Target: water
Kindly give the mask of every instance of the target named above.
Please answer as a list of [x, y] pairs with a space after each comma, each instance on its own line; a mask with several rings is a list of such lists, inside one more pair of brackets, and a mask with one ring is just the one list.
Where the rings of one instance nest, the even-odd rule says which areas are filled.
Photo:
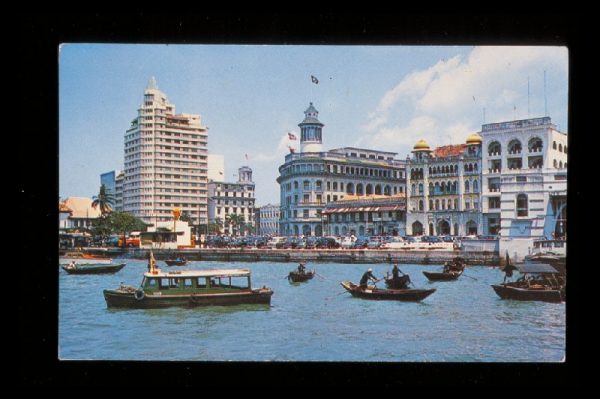
[[306, 283], [290, 284], [285, 277], [297, 265], [290, 263], [248, 263], [192, 262], [184, 267], [162, 268], [172, 270], [218, 268], [251, 268], [253, 287], [266, 285], [274, 290], [271, 307], [262, 305], [243, 305], [231, 307], [179, 308], [144, 310], [107, 309], [102, 289], [117, 288], [121, 282], [137, 287], [146, 268], [146, 261], [128, 259], [126, 267], [114, 275], [69, 275], [61, 269], [59, 276], [59, 358], [64, 359], [122, 360], [277, 361], [487, 362], [559, 362], [565, 357], [565, 304], [500, 300], [489, 285], [503, 280], [503, 272], [487, 267], [469, 267], [457, 281], [431, 283], [422, 275], [422, 270], [437, 271], [442, 266], [400, 265], [402, 271], [409, 274], [417, 288], [437, 288], [436, 292], [420, 303], [363, 300], [351, 297], [338, 283], [344, 280], [358, 281], [365, 270], [372, 266], [375, 276], [382, 277], [391, 265], [307, 264], [307, 269], [316, 269], [319, 275]]

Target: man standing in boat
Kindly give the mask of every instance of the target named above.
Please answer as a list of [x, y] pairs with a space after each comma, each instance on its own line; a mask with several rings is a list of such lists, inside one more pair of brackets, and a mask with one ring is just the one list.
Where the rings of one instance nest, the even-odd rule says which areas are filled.
[[305, 264], [304, 262], [300, 262], [298, 268], [298, 273], [303, 274], [305, 273]]
[[370, 280], [374, 282], [375, 283], [378, 281], [376, 277], [371, 273], [373, 272], [372, 268], [369, 268], [363, 275], [359, 283], [361, 289], [365, 290], [368, 286], [368, 281]]

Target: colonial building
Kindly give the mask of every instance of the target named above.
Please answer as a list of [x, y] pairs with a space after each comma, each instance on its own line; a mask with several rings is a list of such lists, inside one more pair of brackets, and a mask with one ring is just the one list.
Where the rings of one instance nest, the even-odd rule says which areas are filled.
[[227, 216], [234, 215], [239, 215], [246, 227], [244, 234], [248, 234], [256, 227], [254, 222], [255, 200], [255, 185], [252, 179], [252, 169], [246, 166], [244, 166], [238, 169], [238, 182], [211, 181], [208, 185], [209, 193], [209, 220], [211, 224], [219, 220], [224, 226], [223, 230], [225, 234], [235, 234], [240, 233], [240, 226], [235, 226], [227, 223], [228, 219]]
[[417, 141], [412, 152], [412, 157], [407, 158], [407, 187], [409, 187], [409, 207], [407, 215], [407, 235], [450, 235], [461, 236], [481, 234], [482, 219], [480, 202], [481, 188], [481, 137], [477, 134], [472, 134], [467, 139], [465, 144], [442, 146], [432, 150], [424, 140]]
[[279, 234], [279, 230], [280, 208], [279, 204], [271, 205], [273, 204], [267, 204], [259, 208], [259, 218], [257, 222], [258, 226], [258, 234], [261, 235], [271, 235], [271, 236]]
[[155, 79], [152, 77], [144, 93], [143, 102], [125, 135], [124, 166], [125, 178], [123, 184], [123, 210], [137, 216], [147, 223], [170, 220], [172, 209], [179, 208], [192, 218], [194, 224], [207, 224], [207, 127], [202, 126], [200, 115], [192, 114], [176, 114], [174, 105], [168, 102], [165, 94], [158, 89]]
[[567, 153], [567, 135], [557, 130], [550, 117], [544, 117], [482, 125], [481, 135], [483, 139], [483, 156], [482, 207], [484, 232], [488, 234], [500, 234], [500, 250], [503, 254], [506, 248], [511, 254], [526, 255], [535, 238], [565, 237], [566, 231]]
[[280, 175], [277, 180], [280, 185], [281, 211], [279, 230], [281, 235], [313, 235], [320, 236], [324, 234], [322, 220], [322, 211], [328, 203], [337, 201], [347, 195], [362, 196], [375, 194], [389, 196], [405, 192], [405, 167], [403, 161], [395, 159], [396, 153], [349, 147], [335, 149], [327, 151], [322, 151], [322, 129], [324, 125], [319, 121], [317, 109], [311, 103], [304, 113], [306, 118], [298, 125], [301, 131], [300, 138], [300, 152], [291, 152], [285, 158], [285, 163], [279, 167]]
[[59, 203], [59, 212], [60, 216], [59, 225], [59, 229], [89, 229], [93, 226], [93, 222], [100, 217], [100, 211], [99, 207], [93, 208], [92, 205], [93, 200], [91, 198], [81, 197], [67, 197], [65, 200]]
[[328, 203], [323, 211], [323, 222], [325, 235], [353, 235], [357, 236], [374, 235], [406, 235], [406, 230], [405, 226], [406, 216], [405, 212], [406, 208], [405, 193], [400, 193], [393, 195], [368, 195], [364, 196], [346, 195], [343, 199]]

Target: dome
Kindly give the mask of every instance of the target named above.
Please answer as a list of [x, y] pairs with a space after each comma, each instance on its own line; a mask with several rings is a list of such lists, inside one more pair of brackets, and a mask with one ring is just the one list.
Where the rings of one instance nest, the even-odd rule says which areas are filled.
[[415, 150], [430, 150], [430, 148], [429, 146], [425, 140], [422, 139], [417, 141], [413, 148]]
[[480, 135], [476, 133], [473, 133], [467, 137], [466, 144], [480, 144], [482, 143], [482, 139]]

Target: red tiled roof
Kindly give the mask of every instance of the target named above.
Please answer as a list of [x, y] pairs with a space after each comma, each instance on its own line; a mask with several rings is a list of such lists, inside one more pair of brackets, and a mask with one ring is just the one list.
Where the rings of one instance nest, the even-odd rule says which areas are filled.
[[433, 154], [434, 157], [440, 158], [452, 156], [458, 156], [464, 153], [465, 147], [466, 149], [466, 144], [459, 144], [457, 145], [450, 145], [438, 147], [434, 149]]

